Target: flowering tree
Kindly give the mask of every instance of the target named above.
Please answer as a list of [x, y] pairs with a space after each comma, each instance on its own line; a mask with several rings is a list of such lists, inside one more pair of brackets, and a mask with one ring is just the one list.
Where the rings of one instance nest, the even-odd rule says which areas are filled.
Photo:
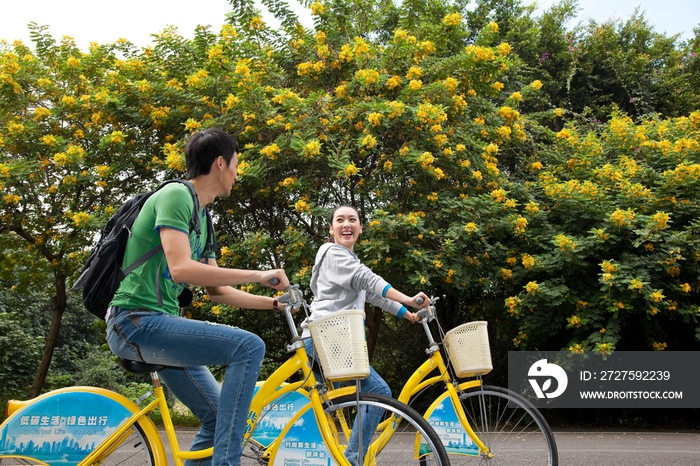
[[531, 246], [519, 249], [511, 261], [525, 287], [505, 300], [507, 313], [521, 321], [519, 334], [514, 341], [516, 348], [532, 348], [556, 334], [559, 344], [575, 352], [586, 350], [608, 352], [617, 349], [679, 349], [696, 347], [700, 334], [697, 322], [700, 312], [697, 295], [700, 255], [698, 249], [698, 202], [700, 113], [695, 112], [686, 117], [664, 120], [652, 119], [635, 124], [630, 118], [617, 114], [598, 132], [582, 130], [574, 123], [555, 134], [557, 140], [548, 151], [529, 165], [531, 172], [532, 216], [524, 238]]
[[118, 52], [128, 52], [128, 47], [92, 45], [88, 53], [79, 51], [69, 37], [58, 44], [39, 26], [32, 30], [35, 50], [19, 42], [0, 45], [0, 91], [3, 101], [0, 111], [0, 184], [2, 192], [2, 213], [0, 228], [8, 253], [4, 258], [3, 279], [8, 280], [17, 291], [46, 286], [52, 296], [53, 320], [47, 333], [44, 351], [30, 395], [35, 396], [39, 393], [48, 370], [67, 300], [67, 281], [81, 267], [85, 251], [94, 240], [96, 231], [114, 211], [114, 204], [130, 193], [139, 191], [152, 178], [151, 171], [155, 165], [150, 154], [160, 151], [161, 142], [148, 123], [133, 105], [134, 95], [140, 92], [138, 60], [121, 60], [116, 57]]

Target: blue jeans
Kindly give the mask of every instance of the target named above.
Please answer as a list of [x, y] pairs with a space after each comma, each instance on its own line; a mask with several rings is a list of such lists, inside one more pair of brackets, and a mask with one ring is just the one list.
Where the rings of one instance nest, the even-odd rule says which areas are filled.
[[[177, 317], [155, 311], [141, 310], [130, 311], [114, 307], [107, 326], [107, 342], [112, 352], [121, 358], [169, 366], [159, 372], [161, 379], [171, 392], [201, 420], [201, 426], [190, 449], [198, 450], [214, 446], [213, 457], [197, 461], [201, 465], [230, 466], [239, 465], [248, 412], [265, 351], [265, 344], [257, 335], [235, 327]], [[220, 387], [206, 365], [226, 366], [224, 381]]]
[[[361, 427], [362, 433], [362, 452], [366, 454], [373, 435], [381, 419], [384, 410], [380, 408], [368, 408], [361, 413], [362, 417]], [[360, 391], [363, 392], [379, 394], [391, 397], [392, 393], [388, 385], [371, 366], [370, 373], [366, 378], [360, 380]], [[359, 433], [355, 423], [345, 452], [345, 456], [352, 465], [361, 465], [365, 461], [358, 461], [358, 439]], [[315, 354], [312, 338], [304, 339], [306, 351], [310, 359], [315, 359], [319, 366], [314, 368], [315, 375], [318, 380], [322, 380], [316, 370], [321, 368], [316, 353]], [[333, 385], [352, 385], [356, 382], [352, 380], [345, 382], [337, 383]]]

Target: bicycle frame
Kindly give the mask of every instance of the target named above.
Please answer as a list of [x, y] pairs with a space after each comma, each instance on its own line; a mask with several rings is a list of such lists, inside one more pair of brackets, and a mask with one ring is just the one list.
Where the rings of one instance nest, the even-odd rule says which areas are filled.
[[[428, 410], [429, 413], [435, 406], [443, 401], [446, 396], [450, 398], [461, 425], [465, 428], [468, 434], [483, 454], [489, 455], [489, 449], [474, 432], [461, 406], [458, 390], [462, 391], [482, 385], [480, 378], [461, 383], [456, 386], [444, 362], [443, 356], [430, 336], [431, 347], [426, 351], [430, 352], [429, 358], [415, 371], [404, 385], [397, 399], [406, 404], [416, 395], [426, 388], [440, 382], [444, 382], [447, 393], [439, 397]], [[435, 370], [439, 371], [437, 375], [430, 376]], [[424, 325], [428, 333], [427, 321]]]

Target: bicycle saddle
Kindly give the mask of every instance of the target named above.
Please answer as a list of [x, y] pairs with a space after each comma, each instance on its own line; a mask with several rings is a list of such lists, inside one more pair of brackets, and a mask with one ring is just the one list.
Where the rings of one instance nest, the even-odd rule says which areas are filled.
[[130, 360], [119, 357], [118, 359], [118, 363], [120, 367], [129, 372], [136, 373], [145, 373], [156, 372], [160, 370], [165, 367], [164, 365], [152, 364], [145, 363], [138, 361]]

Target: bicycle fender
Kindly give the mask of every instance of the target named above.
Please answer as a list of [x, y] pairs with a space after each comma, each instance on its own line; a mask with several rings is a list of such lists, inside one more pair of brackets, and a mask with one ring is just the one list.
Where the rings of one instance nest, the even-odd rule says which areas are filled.
[[335, 464], [330, 453], [323, 440], [313, 410], [311, 401], [299, 410], [283, 429], [279, 437], [279, 441], [274, 444], [270, 459], [270, 466], [282, 466], [298, 460], [297, 464], [303, 464], [307, 466], [326, 466], [330, 464]]
[[[299, 388], [297, 391], [288, 393], [277, 399], [272, 403], [264, 407], [256, 424], [256, 426], [251, 435], [250, 440], [266, 448], [279, 437], [283, 429], [302, 408], [309, 403], [310, 399], [307, 392]], [[254, 396], [263, 383], [258, 381], [254, 390]]]
[[461, 424], [452, 401], [449, 397], [449, 393], [445, 391], [432, 403], [423, 416], [435, 431], [449, 454], [456, 454], [470, 456], [478, 456], [479, 452], [479, 447], [473, 442], [464, 426]]
[[[31, 400], [13, 405], [13, 411], [0, 427], [0, 457], [28, 457], [45, 464], [77, 465], [126, 420], [139, 411], [138, 406], [125, 397], [114, 392], [96, 387], [68, 387], [49, 392]], [[150, 438], [160, 438], [157, 429], [149, 418], [143, 417], [140, 424]], [[153, 445], [153, 456], [165, 460], [164, 446], [160, 443]]]

